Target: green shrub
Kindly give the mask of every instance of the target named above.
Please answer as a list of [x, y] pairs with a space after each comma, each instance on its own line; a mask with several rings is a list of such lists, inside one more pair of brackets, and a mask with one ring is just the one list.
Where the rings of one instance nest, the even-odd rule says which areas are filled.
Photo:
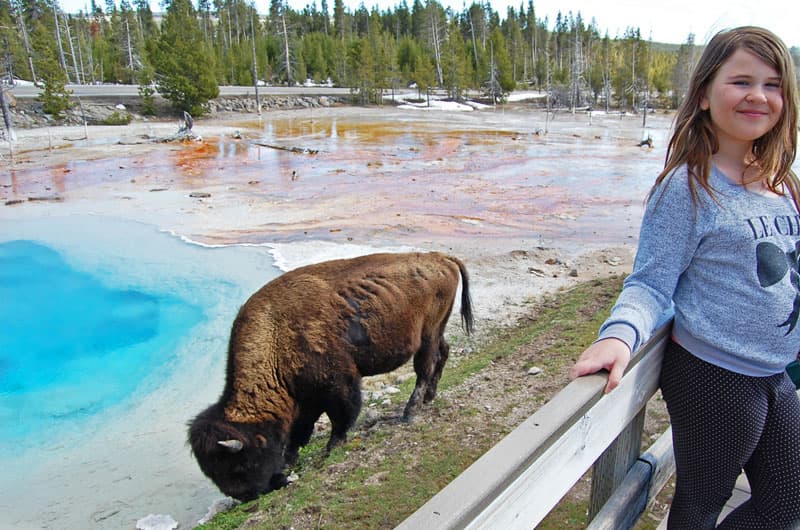
[[132, 120], [132, 116], [130, 113], [117, 111], [115, 110], [112, 114], [100, 122], [101, 125], [128, 125]]
[[154, 116], [157, 114], [157, 110], [155, 106], [155, 97], [156, 91], [153, 83], [154, 81], [154, 74], [151, 67], [147, 66], [140, 71], [138, 92], [141, 99], [141, 107], [140, 111], [143, 116]]
[[43, 112], [52, 115], [54, 119], [59, 120], [64, 117], [64, 113], [72, 107], [70, 100], [71, 91], [66, 89], [64, 83], [58, 80], [50, 79], [45, 79], [43, 83], [43, 89], [37, 97], [37, 99], [42, 105]]

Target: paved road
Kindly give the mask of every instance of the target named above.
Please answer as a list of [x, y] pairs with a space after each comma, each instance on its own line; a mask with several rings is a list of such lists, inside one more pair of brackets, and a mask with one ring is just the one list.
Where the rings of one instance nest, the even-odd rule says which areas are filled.
[[[72, 92], [73, 96], [89, 98], [94, 97], [123, 97], [138, 96], [138, 85], [67, 85], [66, 88]], [[301, 86], [289, 87], [264, 86], [259, 88], [259, 95], [287, 96], [291, 95], [298, 96], [318, 96], [323, 95], [336, 96], [349, 95], [350, 88], [326, 87], [315, 86], [309, 87]], [[220, 86], [220, 96], [233, 96], [254, 94], [254, 86]], [[39, 94], [40, 88], [30, 85], [12, 87], [11, 92], [16, 98], [33, 98]]]

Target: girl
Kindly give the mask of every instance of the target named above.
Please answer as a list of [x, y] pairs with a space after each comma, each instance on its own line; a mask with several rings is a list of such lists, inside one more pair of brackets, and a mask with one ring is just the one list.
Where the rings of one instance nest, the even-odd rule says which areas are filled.
[[[607, 393], [617, 386], [632, 354], [651, 334], [660, 317], [673, 306], [674, 323], [659, 382], [671, 418], [676, 466], [676, 489], [668, 521], [668, 529], [800, 529], [800, 401], [784, 369], [800, 352], [800, 216], [797, 209], [798, 181], [791, 168], [797, 148], [797, 84], [790, 54], [779, 38], [763, 28], [743, 27], [718, 33], [706, 47], [694, 71], [686, 98], [677, 113], [664, 167], [648, 197], [635, 263], [608, 320], [601, 326], [598, 340], [585, 350], [569, 374], [573, 378], [608, 369]], [[749, 480], [753, 496], [717, 526], [717, 520], [743, 468]]]

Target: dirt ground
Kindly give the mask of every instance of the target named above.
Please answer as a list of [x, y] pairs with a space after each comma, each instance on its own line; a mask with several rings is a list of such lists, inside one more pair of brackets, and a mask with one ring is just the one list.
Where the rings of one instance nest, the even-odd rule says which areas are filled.
[[[288, 248], [310, 249], [331, 244], [346, 254], [354, 246], [428, 249], [450, 252], [466, 261], [471, 277], [478, 332], [471, 338], [464, 337], [455, 318], [447, 330], [465, 355], [487, 338], [486, 333], [530, 315], [545, 296], [587, 280], [625, 274], [631, 269], [638, 221], [628, 210], [621, 211], [629, 235], [617, 238], [614, 244], [554, 245], [537, 234], [532, 222], [506, 222], [476, 216], [470, 201], [457, 202], [459, 180], [424, 181], [436, 198], [429, 210], [419, 211], [420, 193], [412, 187], [393, 187], [387, 196], [372, 194], [359, 207], [348, 203], [348, 192], [356, 193], [362, 184], [354, 180], [342, 188], [317, 180], [313, 168], [279, 161], [264, 200], [256, 203], [254, 188], [264, 184], [263, 167], [253, 161], [253, 141], [258, 141], [261, 124], [253, 128], [253, 116], [232, 114], [196, 120], [193, 130], [200, 138], [187, 142], [160, 142], [176, 133], [181, 124], [175, 121], [136, 121], [127, 126], [55, 127], [19, 130], [12, 152], [0, 144], [0, 224], [7, 227], [15, 220], [64, 215], [107, 215], [147, 222], [202, 244], [269, 243]], [[529, 356], [522, 352], [518, 366], [495, 363], [477, 380], [470, 382], [469, 393], [479, 393], [486, 410], [505, 410], [514, 395], [501, 390], [518, 384], [520, 373]], [[366, 109], [339, 107], [315, 110], [313, 121], [339, 120], [340, 131], [345, 120], [405, 118], [394, 109]], [[605, 125], [597, 117], [589, 130], [584, 116], [569, 124], [566, 117], [552, 127], [551, 136], [599, 138], [598, 128], [615, 131], [616, 123]], [[513, 136], [531, 116], [526, 112], [514, 119], [510, 110], [507, 115], [487, 114], [488, 126]], [[536, 395], [551, 395], [565, 384], [564, 371], [537, 379]], [[410, 373], [410, 365], [398, 373], [370, 378], [363, 383], [366, 392], [381, 389]], [[430, 116], [425, 118], [432, 129], [474, 126], [463, 117]], [[430, 157], [429, 168], [446, 163], [449, 157], [444, 140]], [[282, 123], [308, 115], [307, 111], [278, 111], [269, 118]], [[387, 173], [386, 163], [370, 162], [372, 153], [361, 154], [360, 166]], [[638, 149], [630, 136], [612, 140], [637, 155]], [[248, 151], [249, 156], [227, 159], [219, 153], [228, 148]], [[286, 146], [305, 145], [305, 138], [300, 130]], [[663, 117], [651, 126], [661, 135], [669, 123]], [[522, 421], [531, 411], [526, 405], [511, 419]], [[169, 168], [147, 165], [168, 156]], [[409, 212], [401, 221], [388, 221], [386, 217], [401, 217], [394, 212]], [[236, 164], [236, 171], [219, 171], [218, 166]], [[314, 184], [301, 192], [296, 182]], [[345, 168], [354, 160], [334, 160]], [[236, 148], [237, 142], [249, 142], [248, 147]], [[414, 178], [425, 179], [425, 169]], [[576, 495], [587, 494], [579, 485]], [[539, 131], [525, 134], [538, 138]]]

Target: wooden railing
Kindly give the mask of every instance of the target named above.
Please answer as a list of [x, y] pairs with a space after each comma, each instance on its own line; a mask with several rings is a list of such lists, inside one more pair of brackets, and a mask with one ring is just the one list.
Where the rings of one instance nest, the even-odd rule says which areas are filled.
[[671, 321], [660, 328], [646, 344], [636, 352], [619, 387], [607, 395], [603, 394], [607, 376], [596, 375], [579, 378], [571, 383], [396, 528], [403, 530], [434, 529], [476, 529], [533, 530], [592, 465], [592, 491], [589, 510], [589, 529], [631, 529], [649, 501], [656, 495], [674, 470], [670, 431], [665, 432], [646, 453], [640, 454], [646, 404], [657, 390], [661, 362], [671, 326]]

